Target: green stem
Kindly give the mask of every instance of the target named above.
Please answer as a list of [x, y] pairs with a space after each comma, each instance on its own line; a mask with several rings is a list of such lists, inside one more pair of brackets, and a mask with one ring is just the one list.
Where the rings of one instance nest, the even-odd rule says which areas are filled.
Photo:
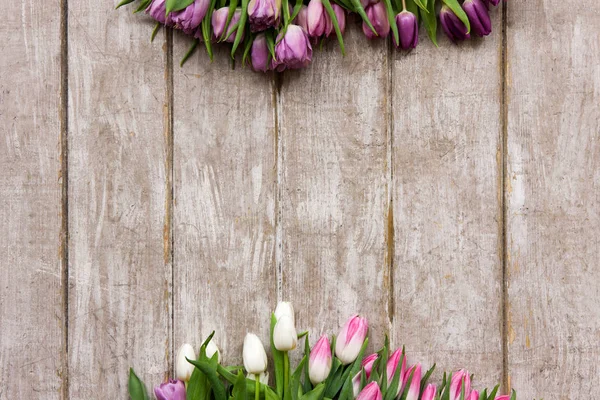
[[259, 375], [257, 374], [255, 374], [255, 400], [259, 400], [260, 398], [260, 388]]
[[289, 385], [289, 359], [288, 352], [284, 350], [283, 354], [284, 362], [284, 392], [284, 400], [290, 400], [289, 397]]

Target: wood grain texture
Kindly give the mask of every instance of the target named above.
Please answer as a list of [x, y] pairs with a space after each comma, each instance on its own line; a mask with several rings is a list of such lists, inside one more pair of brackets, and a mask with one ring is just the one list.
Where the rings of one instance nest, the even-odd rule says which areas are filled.
[[51, 0], [43, 3], [32, 1], [3, 3], [4, 18], [0, 28], [0, 137], [0, 229], [2, 233], [0, 251], [0, 399], [59, 399], [66, 372], [62, 367], [64, 342], [64, 316], [62, 287], [61, 218], [60, 97], [60, 1]]
[[523, 399], [576, 399], [595, 398], [600, 388], [600, 366], [600, 267], [600, 142], [600, 2], [582, 2], [542, 1], [510, 2], [508, 17], [508, 79], [507, 90], [508, 112], [508, 172], [506, 182], [508, 223], [509, 331], [509, 372], [512, 385]]
[[128, 369], [134, 367], [139, 376], [149, 385], [159, 383], [169, 370], [170, 326], [170, 301], [169, 292], [171, 275], [168, 240], [163, 241], [163, 233], [169, 226], [166, 210], [167, 188], [166, 98], [164, 34], [150, 44], [150, 35], [153, 25], [149, 18], [131, 14], [131, 10], [114, 11], [114, 3], [105, 1], [82, 0], [69, 3], [69, 229], [70, 233], [69, 254], [69, 335], [70, 399], [126, 398]]
[[240, 365], [243, 339], [247, 331], [256, 332], [267, 346], [270, 312], [276, 303], [275, 238], [276, 139], [272, 79], [270, 75], [257, 74], [248, 69], [231, 68], [228, 45], [215, 46], [215, 60], [210, 63], [203, 47], [181, 69], [177, 65], [189, 46], [189, 40], [175, 34], [174, 63], [174, 249], [174, 331], [176, 348], [186, 342], [192, 344], [197, 351], [205, 338], [215, 329], [215, 342], [223, 351], [224, 362]]
[[494, 30], [490, 36], [453, 46], [440, 32], [440, 48], [433, 47], [422, 31], [423, 41], [416, 50], [409, 53], [394, 52], [392, 67], [393, 143], [394, 277], [395, 310], [394, 323], [394, 340], [399, 344], [406, 344], [409, 361], [419, 360], [428, 368], [436, 361], [439, 377], [442, 372], [464, 368], [475, 373], [475, 387], [492, 386], [502, 378], [502, 279], [501, 136], [501, 10], [492, 10]]
[[310, 329], [312, 344], [321, 333], [336, 333], [352, 313], [359, 313], [368, 318], [372, 333], [372, 348], [383, 343], [382, 333], [388, 329], [387, 308], [388, 295], [385, 262], [385, 235], [387, 203], [386, 167], [387, 157], [387, 47], [384, 41], [367, 42], [356, 23], [350, 23], [345, 36], [347, 55], [343, 57], [336, 41], [331, 39], [319, 51], [315, 45], [312, 65], [303, 71], [285, 71], [280, 100], [280, 158], [281, 266], [283, 281], [283, 297], [292, 301], [297, 309], [298, 330]]

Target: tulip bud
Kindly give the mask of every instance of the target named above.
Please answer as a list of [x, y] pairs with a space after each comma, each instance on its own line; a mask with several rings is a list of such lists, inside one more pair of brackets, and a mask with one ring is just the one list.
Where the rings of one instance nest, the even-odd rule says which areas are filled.
[[377, 382], [373, 381], [365, 386], [356, 398], [356, 400], [382, 400], [382, 394]]
[[[266, 371], [259, 374], [259, 381], [261, 384], [268, 385], [269, 378], [269, 374], [268, 371]], [[255, 381], [256, 377], [256, 375], [254, 374], [247, 374], [247, 378], [253, 381]]]
[[463, 383], [464, 381], [464, 392], [469, 394], [471, 390], [470, 377], [468, 371], [464, 370], [460, 370], [453, 374], [450, 384], [450, 400], [455, 400], [460, 399], [462, 390]]
[[220, 360], [221, 355], [219, 350], [215, 343], [211, 340], [206, 346], [205, 350], [207, 358], [211, 359], [214, 355], [215, 354], [217, 354], [217, 362], [221, 361]]
[[436, 393], [436, 386], [432, 384], [428, 384], [424, 390], [422, 395], [421, 400], [434, 400]]
[[478, 391], [474, 390], [473, 389], [469, 395], [464, 398], [467, 400], [479, 400], [479, 395]]
[[283, 315], [277, 322], [274, 327], [273, 334], [273, 342], [276, 349], [282, 351], [289, 351], [295, 349], [297, 344], [297, 335], [293, 320], [287, 315]]
[[357, 315], [353, 315], [346, 323], [340, 332], [337, 339], [335, 352], [337, 357], [338, 357], [344, 366], [354, 361], [358, 355], [368, 332], [368, 325], [367, 320], [362, 318]]
[[406, 371], [406, 382], [408, 385], [408, 379], [410, 379], [412, 373], [412, 378], [410, 382], [410, 386], [408, 388], [408, 393], [405, 400], [418, 400], [420, 389], [421, 380], [422, 374], [421, 366], [422, 365], [418, 364], [412, 367]]
[[155, 20], [160, 23], [169, 26], [173, 26], [172, 13], [166, 16], [166, 7], [165, 0], [153, 0], [151, 4], [146, 8], [145, 12], [149, 15]]
[[180, 380], [169, 380], [168, 382], [160, 384], [154, 388], [154, 392], [157, 400], [186, 400], [186, 388], [184, 383]]
[[192, 346], [186, 343], [182, 345], [179, 349], [177, 356], [176, 363], [176, 377], [180, 380], [187, 382], [190, 378], [195, 367], [185, 359], [196, 360], [196, 355]]
[[309, 64], [312, 59], [312, 48], [306, 31], [297, 25], [290, 24], [283, 38], [281, 33], [278, 35], [276, 47], [275, 46], [276, 61], [275, 65], [279, 72], [286, 68], [295, 69], [305, 67]]
[[184, 9], [180, 11], [172, 13], [172, 19], [176, 27], [182, 29], [187, 34], [193, 34], [200, 24], [207, 12], [211, 0], [195, 0], [194, 2]]
[[266, 72], [270, 67], [271, 56], [268, 49], [265, 33], [261, 33], [256, 36], [252, 44], [251, 51], [251, 65], [254, 71], [259, 71]]
[[[336, 16], [336, 17], [340, 31], [343, 34], [345, 30], [346, 20], [346, 14], [344, 9], [333, 2], [332, 7]], [[331, 18], [327, 18], [327, 23], [325, 31], [325, 36], [328, 37], [332, 34], [336, 32]]]
[[309, 378], [313, 385], [316, 385], [324, 381], [329, 375], [332, 365], [332, 357], [330, 344], [327, 336], [323, 335], [311, 350], [309, 358]]
[[364, 21], [362, 25], [363, 32], [368, 39], [373, 39], [377, 37], [385, 37], [389, 34], [390, 26], [386, 10], [384, 3], [380, 1], [374, 4], [368, 6], [365, 10], [367, 16], [374, 28], [377, 34], [376, 36]]
[[444, 31], [451, 41], [455, 42], [470, 39], [470, 35], [467, 31], [466, 27], [463, 23], [450, 8], [443, 4], [439, 14], [439, 18]]
[[307, 20], [308, 32], [309, 36], [314, 37], [319, 37], [323, 35], [326, 30], [329, 17], [323, 5], [321, 0], [310, 0], [308, 5], [307, 12]]
[[281, 10], [281, 0], [250, 0], [248, 7], [248, 19], [250, 23], [251, 30], [255, 32], [263, 31], [271, 27], [276, 26]]
[[479, 36], [486, 36], [490, 34], [492, 29], [491, 19], [490, 18], [487, 7], [482, 0], [465, 0], [462, 6], [469, 19], [472, 31]]
[[[241, 9], [239, 8], [236, 9], [228, 26], [225, 26], [228, 17], [229, 7], [223, 7], [218, 9], [213, 12], [211, 21], [215, 38], [219, 39], [223, 34], [227, 34], [230, 30], [232, 26], [233, 27], [238, 23], [241, 17]], [[225, 42], [234, 43], [237, 31], [236, 28], [225, 40]], [[242, 39], [243, 41], [243, 34]]]
[[289, 302], [285, 302], [283, 301], [278, 303], [274, 313], [276, 320], [280, 320], [283, 316], [287, 316], [291, 318], [293, 324], [294, 323], [295, 325], [295, 319], [294, 310], [292, 304]]
[[298, 14], [294, 20], [293, 23], [301, 27], [307, 32], [308, 32], [308, 8], [306, 5], [302, 5]]
[[249, 374], [259, 374], [265, 371], [267, 367], [267, 356], [261, 341], [255, 334], [249, 333], [245, 337], [243, 347], [243, 361], [244, 367]]
[[417, 17], [411, 12], [405, 10], [397, 14], [395, 19], [398, 30], [400, 44], [396, 43], [395, 42], [396, 47], [400, 47], [405, 50], [411, 49], [416, 47], [418, 43], [418, 24]]
[[[378, 357], [378, 353], [373, 353], [362, 360], [361, 364], [362, 368], [365, 372], [365, 376], [367, 380], [370, 378], [371, 373], [374, 363]], [[362, 373], [360, 370], [354, 377], [352, 381], [354, 394], [355, 398], [359, 393], [360, 391], [361, 377]]]
[[398, 365], [400, 361], [400, 358], [402, 358], [402, 364], [400, 368], [399, 376], [400, 378], [397, 391], [396, 396], [398, 395], [402, 388], [403, 384], [402, 380], [405, 374], [406, 368], [406, 358], [402, 356], [402, 349], [397, 349], [389, 356], [388, 361], [386, 367], [386, 373], [387, 377], [388, 387], [390, 386], [397, 371]]

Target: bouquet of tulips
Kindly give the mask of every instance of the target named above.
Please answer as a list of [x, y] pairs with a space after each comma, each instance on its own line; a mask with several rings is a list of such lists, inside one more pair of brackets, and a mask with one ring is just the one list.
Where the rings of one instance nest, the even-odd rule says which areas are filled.
[[[280, 302], [271, 316], [270, 333], [270, 347], [274, 365], [275, 387], [269, 385], [268, 358], [261, 340], [255, 334], [247, 333], [243, 345], [243, 366], [225, 366], [220, 363], [220, 352], [213, 340], [214, 332], [203, 342], [197, 358], [192, 346], [184, 343], [179, 350], [176, 361], [176, 378], [155, 387], [154, 392], [158, 400], [335, 400], [516, 400], [515, 392], [510, 396], [496, 396], [499, 384], [488, 393], [487, 389], [480, 393], [470, 387], [472, 378], [467, 371], [463, 370], [444, 376], [440, 386], [427, 383], [436, 365], [424, 372], [418, 363], [409, 367], [404, 347], [392, 351], [386, 336], [384, 347], [377, 352], [366, 356], [368, 325], [366, 319], [356, 315], [352, 316], [330, 343], [328, 336], [324, 334], [310, 349], [307, 332], [297, 334], [293, 308], [289, 302]], [[132, 400], [147, 400], [148, 396], [144, 385], [131, 368], [129, 380], [129, 392]], [[291, 370], [288, 352], [296, 350], [298, 340], [304, 337], [304, 355], [295, 369]]]
[[191, 47], [181, 62], [182, 65], [193, 52], [200, 41], [203, 41], [211, 61], [213, 56], [212, 43], [232, 43], [231, 55], [233, 59], [238, 49], [242, 50], [242, 65], [248, 64], [256, 71], [295, 69], [307, 66], [312, 59], [313, 45], [335, 33], [344, 54], [343, 35], [348, 14], [354, 13], [362, 18], [362, 30], [369, 39], [384, 38], [391, 34], [396, 47], [408, 50], [417, 47], [419, 26], [423, 24], [431, 40], [437, 45], [436, 33], [439, 19], [443, 30], [453, 42], [469, 39], [472, 33], [478, 36], [488, 35], [492, 28], [488, 9], [490, 5], [499, 5], [499, 0], [298, 0], [292, 5], [289, 0], [240, 0], [217, 0], [122, 0], [116, 8], [138, 1], [136, 12], [145, 10], [157, 23], [152, 38], [160, 26], [164, 25], [178, 29], [195, 38]]

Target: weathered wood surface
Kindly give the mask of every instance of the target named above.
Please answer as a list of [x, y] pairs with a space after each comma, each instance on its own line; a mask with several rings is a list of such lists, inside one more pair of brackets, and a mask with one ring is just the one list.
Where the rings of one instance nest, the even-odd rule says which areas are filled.
[[[398, 53], [382, 41], [366, 42], [355, 23], [348, 23], [345, 59], [332, 41], [316, 51], [310, 68], [276, 77], [231, 69], [226, 48], [218, 48], [212, 65], [201, 52], [180, 69], [177, 64], [190, 43], [175, 33], [172, 44], [164, 32], [150, 45], [150, 19], [113, 9], [113, 4], [86, 0], [68, 2], [68, 69], [61, 70], [61, 5], [55, 1], [10, 5], [3, 28], [0, 92], [0, 226], [7, 236], [0, 247], [0, 398], [125, 398], [128, 367], [132, 366], [149, 385], [159, 383], [172, 368], [173, 353], [183, 341], [198, 345], [214, 329], [226, 363], [240, 363], [243, 334], [255, 330], [267, 344], [268, 315], [278, 298], [295, 302], [299, 329], [310, 329], [312, 343], [320, 333], [334, 333], [353, 310], [368, 316], [376, 348], [389, 329], [393, 345], [406, 344], [410, 362], [437, 363], [440, 369], [465, 367], [476, 374], [476, 386], [489, 385], [507, 375], [522, 399], [588, 399], [598, 392], [600, 321], [598, 284], [600, 192], [599, 109], [600, 5], [566, 4], [557, 0], [509, 3], [505, 41], [500, 9], [493, 10], [494, 31], [490, 37], [453, 47], [444, 38], [438, 50], [422, 34], [420, 47], [410, 53]], [[68, 194], [61, 197], [61, 145], [68, 142]], [[61, 129], [60, 81], [68, 82], [68, 124]], [[62, 286], [63, 257], [68, 254], [68, 287]], [[68, 222], [69, 242], [62, 248], [61, 226]]]
[[159, 35], [151, 45], [149, 36], [153, 23], [148, 19], [129, 11], [115, 12], [112, 2], [89, 0], [69, 2], [69, 235], [69, 399], [125, 398], [129, 366], [134, 366], [144, 381], [160, 382], [169, 370], [171, 321], [170, 310], [170, 288], [171, 274], [169, 241], [163, 239], [163, 231], [169, 229], [168, 211], [167, 140], [166, 95], [164, 35]]
[[61, 155], [60, 104], [61, 82], [60, 70], [61, 54], [60, 29], [61, 14], [59, 0], [50, 0], [43, 3], [31, 0], [3, 4], [4, 17], [0, 30], [0, 140], [0, 263], [0, 399], [60, 399], [65, 382], [64, 317], [62, 277], [61, 204]]
[[508, 335], [510, 384], [526, 399], [581, 399], [597, 397], [600, 386], [600, 283], [600, 142], [600, 2], [538, 1], [512, 2], [508, 15], [508, 83], [507, 87], [508, 121], [507, 175], [506, 179], [509, 301]]
[[[298, 309], [298, 329], [310, 329], [313, 344], [321, 333], [337, 333], [338, 329], [353, 312], [358, 312], [368, 317], [372, 333], [388, 330], [385, 220], [387, 208], [386, 183], [388, 106], [386, 93], [388, 72], [386, 41], [367, 43], [357, 27], [351, 26], [345, 36], [347, 55], [342, 57], [336, 42], [331, 41], [320, 51], [315, 48], [312, 65], [306, 71], [286, 73], [283, 78], [280, 99], [280, 172], [279, 201], [281, 236], [280, 264], [283, 281], [283, 297], [292, 301]], [[373, 336], [374, 344], [382, 345], [382, 337]]]
[[492, 386], [502, 378], [502, 266], [501, 149], [502, 137], [501, 108], [502, 78], [500, 69], [502, 49], [501, 10], [492, 10], [494, 30], [489, 37], [464, 43], [457, 48], [444, 37], [440, 37], [440, 48], [426, 41], [411, 53], [394, 53], [392, 65], [393, 143], [392, 164], [392, 181], [394, 236], [394, 340], [407, 345], [409, 361], [420, 360], [428, 368], [436, 361], [440, 372], [462, 366], [474, 373], [476, 387]]
[[189, 40], [175, 34], [174, 59], [174, 261], [174, 335], [176, 347], [185, 342], [192, 343], [197, 351], [205, 338], [215, 329], [215, 342], [221, 348], [225, 362], [240, 364], [243, 338], [247, 332], [256, 332], [268, 347], [269, 314], [277, 301], [277, 285], [275, 265], [276, 151], [275, 109], [272, 76], [253, 73], [249, 68], [232, 70], [227, 46], [216, 47], [215, 61], [211, 64], [203, 49], [181, 69], [177, 64], [189, 48]]

